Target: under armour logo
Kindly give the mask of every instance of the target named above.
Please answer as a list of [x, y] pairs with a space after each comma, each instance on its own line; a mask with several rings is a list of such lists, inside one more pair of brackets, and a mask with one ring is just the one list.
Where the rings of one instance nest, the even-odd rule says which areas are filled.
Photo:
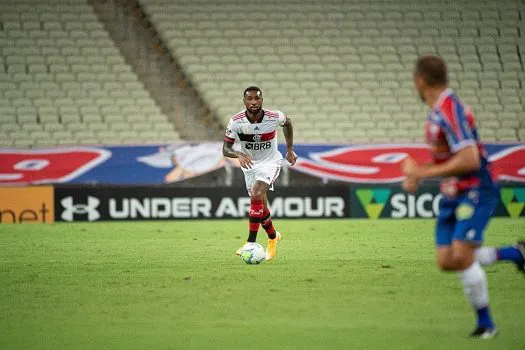
[[88, 196], [87, 199], [87, 204], [73, 204], [73, 197], [70, 196], [63, 199], [61, 201], [62, 206], [64, 210], [61, 215], [61, 218], [66, 221], [73, 221], [74, 214], [83, 214], [87, 215], [88, 221], [94, 221], [100, 219], [100, 214], [96, 208], [99, 206], [100, 202], [99, 198]]
[[258, 142], [262, 141], [261, 140], [261, 135], [257, 134], [253, 136], [253, 141]]

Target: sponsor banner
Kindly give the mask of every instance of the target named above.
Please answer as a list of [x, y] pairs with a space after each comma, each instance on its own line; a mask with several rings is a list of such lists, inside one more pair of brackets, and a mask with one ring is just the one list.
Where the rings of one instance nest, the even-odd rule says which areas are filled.
[[502, 216], [509, 216], [513, 218], [525, 217], [525, 187], [502, 187], [500, 194], [500, 205], [495, 215]]
[[[210, 143], [181, 143], [170, 145], [118, 146], [108, 147], [63, 147], [27, 150], [0, 148], [0, 185], [57, 183], [80, 184], [156, 185], [182, 182], [221, 169], [229, 172], [238, 166], [237, 160], [225, 159], [222, 155], [222, 142]], [[298, 156], [297, 164], [290, 168], [290, 177], [299, 172], [315, 178], [353, 183], [375, 184], [380, 183], [398, 183], [402, 178], [400, 163], [405, 156], [410, 155], [423, 163], [431, 158], [426, 145], [417, 144], [344, 145], [340, 144], [323, 145], [315, 144], [297, 144], [294, 149]], [[494, 174], [501, 181], [525, 183], [525, 144], [485, 144]], [[285, 146], [279, 145], [280, 152], [284, 154]]]
[[435, 217], [438, 212], [439, 201], [441, 197], [438, 187], [421, 187], [416, 194], [410, 194], [403, 191], [401, 187], [388, 185], [383, 187], [360, 187], [352, 188], [350, 195], [350, 202], [352, 217], [376, 219], [381, 218], [430, 218]]
[[[55, 204], [56, 220], [69, 222], [80, 221], [160, 220], [183, 219], [223, 219], [242, 218], [247, 216], [250, 200], [245, 188], [176, 188], [154, 187], [97, 187], [93, 188], [79, 187], [56, 187], [55, 192]], [[331, 186], [310, 189], [289, 187], [269, 194], [269, 205], [273, 218], [342, 218], [349, 217], [349, 209], [347, 203], [347, 187], [335, 187]]]
[[[360, 187], [352, 188], [350, 192], [350, 207], [351, 217], [376, 219], [381, 218], [394, 218], [398, 219], [407, 218], [435, 218], [439, 212], [439, 202], [442, 196], [437, 186], [423, 186], [414, 194], [410, 194], [403, 191], [401, 187], [397, 186], [382, 186], [380, 187]], [[525, 187], [502, 187], [500, 193], [500, 202], [493, 215], [496, 216], [517, 218], [521, 217], [525, 217]]]
[[107, 160], [111, 158], [111, 151], [100, 148], [66, 148], [44, 149], [21, 150], [17, 149], [4, 149], [0, 148], [0, 184], [29, 184], [60, 183], [69, 182], [74, 180], [89, 172]]
[[0, 188], [0, 224], [11, 223], [52, 223], [55, 221], [54, 212], [54, 194], [53, 187], [49, 186], [37, 186], [33, 187], [26, 187]]
[[[356, 183], [398, 183], [404, 178], [400, 166], [401, 162], [408, 154], [418, 162], [427, 163], [431, 161], [430, 153], [426, 145], [418, 144], [384, 144], [382, 145], [374, 145], [326, 146], [324, 150], [319, 146], [309, 149], [307, 156], [298, 150], [299, 159], [293, 169], [321, 178]], [[493, 175], [500, 181], [525, 182], [525, 144], [485, 144]]]

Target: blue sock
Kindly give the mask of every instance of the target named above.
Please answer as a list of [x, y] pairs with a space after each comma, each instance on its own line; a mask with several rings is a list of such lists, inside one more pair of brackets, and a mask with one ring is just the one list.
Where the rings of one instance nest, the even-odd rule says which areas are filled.
[[477, 325], [478, 327], [489, 328], [494, 328], [494, 325], [490, 314], [489, 307], [487, 306], [477, 310], [477, 319], [478, 317]]
[[497, 248], [497, 259], [500, 260], [507, 261], [511, 261], [518, 264], [523, 264], [523, 258], [520, 251], [515, 247], [511, 246], [507, 246], [509, 247], [503, 247]]

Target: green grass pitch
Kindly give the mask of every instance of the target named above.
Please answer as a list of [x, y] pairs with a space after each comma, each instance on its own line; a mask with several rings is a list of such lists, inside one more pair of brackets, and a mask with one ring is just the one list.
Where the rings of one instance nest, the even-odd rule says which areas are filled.
[[[467, 339], [474, 325], [474, 317], [466, 301], [457, 275], [440, 273], [434, 264], [433, 220], [275, 220], [276, 227], [284, 233], [277, 260], [253, 266], [245, 265], [234, 253], [245, 237], [247, 221], [192, 221], [35, 225], [0, 225], [0, 349], [322, 349], [525, 349], [525, 278], [509, 263], [487, 268], [494, 317], [501, 331], [499, 338], [489, 341]], [[494, 219], [487, 233], [487, 244], [509, 243], [525, 236], [525, 220]], [[266, 245], [265, 233], [261, 231], [258, 241]]]

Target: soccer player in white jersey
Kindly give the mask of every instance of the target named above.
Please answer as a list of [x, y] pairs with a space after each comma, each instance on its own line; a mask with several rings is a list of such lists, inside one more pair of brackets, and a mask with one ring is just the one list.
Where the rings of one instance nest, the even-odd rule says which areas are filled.
[[[250, 196], [249, 231], [247, 242], [255, 242], [260, 225], [264, 228], [269, 238], [266, 250], [266, 260], [271, 260], [276, 256], [277, 248], [277, 243], [281, 238], [281, 234], [275, 230], [267, 203], [267, 190], [273, 190], [273, 184], [279, 174], [283, 157], [278, 150], [278, 146], [276, 130], [278, 126], [282, 127], [286, 141], [286, 159], [291, 165], [295, 164], [297, 157], [293, 150], [293, 132], [291, 120], [286, 115], [279, 111], [262, 110], [263, 99], [262, 92], [257, 86], [250, 86], [243, 92], [243, 99], [246, 109], [231, 117], [226, 130], [223, 147], [224, 156], [232, 158], [238, 158], [245, 177], [246, 186]], [[241, 151], [235, 151], [232, 146], [237, 138], [241, 143]], [[237, 250], [237, 254], [240, 255], [242, 247]]]

